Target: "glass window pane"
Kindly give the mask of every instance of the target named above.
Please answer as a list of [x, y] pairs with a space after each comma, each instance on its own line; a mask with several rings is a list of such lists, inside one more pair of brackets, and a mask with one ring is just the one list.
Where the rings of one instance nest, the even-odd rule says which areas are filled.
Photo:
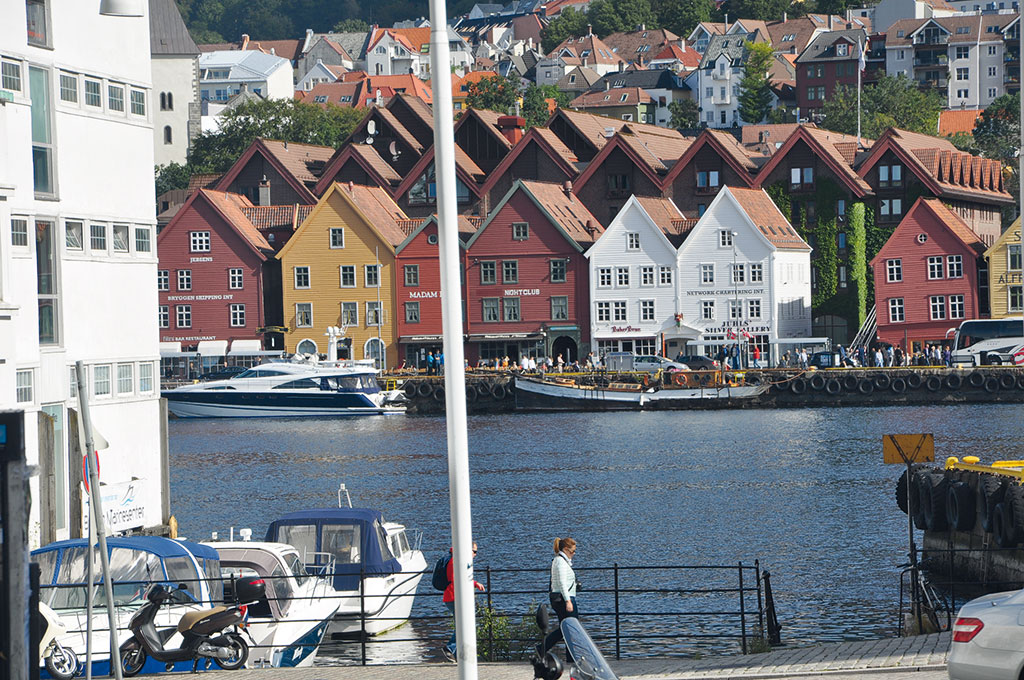
[[334, 555], [337, 565], [354, 564], [360, 564], [360, 548], [361, 528], [357, 525], [324, 525], [322, 537], [322, 551]]
[[305, 564], [313, 563], [313, 553], [317, 552], [316, 543], [316, 525], [283, 525], [278, 527], [277, 534], [274, 540], [292, 545], [299, 553]]

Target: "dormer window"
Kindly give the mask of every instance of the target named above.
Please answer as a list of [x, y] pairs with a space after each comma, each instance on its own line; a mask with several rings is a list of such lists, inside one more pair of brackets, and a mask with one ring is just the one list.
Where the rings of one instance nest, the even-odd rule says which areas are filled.
[[836, 45], [836, 52], [837, 56], [847, 56], [849, 51], [849, 45], [845, 43], [840, 43]]

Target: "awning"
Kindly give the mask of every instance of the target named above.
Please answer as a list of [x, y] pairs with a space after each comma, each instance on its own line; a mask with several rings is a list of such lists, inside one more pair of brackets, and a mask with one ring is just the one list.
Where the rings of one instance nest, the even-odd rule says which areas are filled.
[[681, 322], [678, 326], [672, 326], [664, 331], [665, 338], [681, 338], [695, 340], [699, 338], [704, 333], [703, 329], [697, 328]]
[[160, 342], [159, 345], [160, 354], [161, 358], [184, 357], [193, 357], [197, 356], [197, 352], [183, 352], [181, 349], [181, 342]]
[[207, 340], [205, 341], [199, 341], [197, 349], [200, 356], [226, 356], [228, 351], [228, 341], [224, 340]]
[[418, 335], [416, 336], [400, 336], [398, 340], [399, 343], [418, 343], [443, 342], [443, 335]]
[[262, 349], [262, 344], [260, 340], [254, 339], [240, 339], [232, 341], [229, 355], [250, 355], [260, 353]]
[[501, 334], [497, 333], [493, 334], [477, 334], [468, 336], [468, 341], [475, 342], [486, 341], [509, 340], [539, 340], [545, 337], [544, 333], [534, 332], [536, 333], [511, 333]]

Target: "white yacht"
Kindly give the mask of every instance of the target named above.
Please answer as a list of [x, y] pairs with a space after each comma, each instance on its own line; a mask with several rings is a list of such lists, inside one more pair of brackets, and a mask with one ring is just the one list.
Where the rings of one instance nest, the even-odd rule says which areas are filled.
[[170, 411], [180, 418], [205, 417], [272, 417], [378, 415], [404, 413], [405, 394], [400, 390], [381, 390], [376, 377], [377, 371], [372, 360], [348, 360], [324, 362], [305, 359], [261, 364], [228, 379], [197, 383], [163, 391], [162, 396], [167, 399]]

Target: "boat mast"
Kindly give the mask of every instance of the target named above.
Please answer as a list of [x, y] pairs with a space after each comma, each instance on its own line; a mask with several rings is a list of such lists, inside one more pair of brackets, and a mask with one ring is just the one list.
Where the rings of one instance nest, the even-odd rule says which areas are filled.
[[453, 556], [453, 578], [455, 589], [455, 617], [457, 642], [458, 676], [460, 680], [478, 680], [474, 600], [472, 539], [462, 313], [462, 297], [460, 268], [453, 123], [452, 84], [445, 0], [429, 0], [430, 18], [430, 62], [434, 120], [435, 174], [438, 215], [443, 332], [444, 372]]

